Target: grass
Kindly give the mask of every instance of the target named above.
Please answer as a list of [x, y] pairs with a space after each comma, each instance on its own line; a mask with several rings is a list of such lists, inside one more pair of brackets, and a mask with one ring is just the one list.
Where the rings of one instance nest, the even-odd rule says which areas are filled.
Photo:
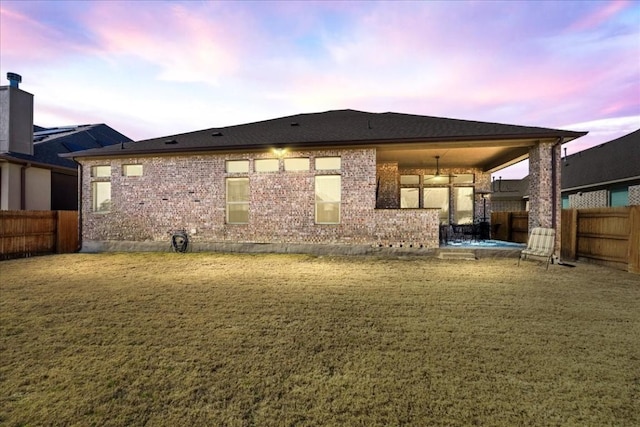
[[295, 255], [157, 254], [70, 254], [0, 262], [0, 424], [10, 426], [63, 425], [69, 426], [184, 425], [257, 426], [546, 425], [640, 426], [640, 276], [581, 263], [575, 269], [551, 265], [548, 271], [531, 261], [517, 268], [515, 260], [447, 261], [423, 258], [385, 259], [366, 257], [338, 258]]

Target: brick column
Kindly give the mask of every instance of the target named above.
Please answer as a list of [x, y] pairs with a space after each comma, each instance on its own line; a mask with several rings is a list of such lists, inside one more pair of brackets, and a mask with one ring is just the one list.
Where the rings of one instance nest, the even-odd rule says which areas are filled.
[[530, 174], [529, 193], [530, 204], [528, 226], [530, 230], [535, 227], [555, 228], [556, 232], [556, 249], [559, 250], [561, 229], [560, 225], [561, 217], [561, 181], [560, 177], [561, 165], [561, 145], [555, 140], [550, 142], [539, 142], [529, 151], [529, 170]]
[[396, 209], [400, 208], [400, 177], [398, 167], [398, 163], [394, 162], [390, 162], [388, 163], [381, 163], [377, 165], [377, 181], [376, 185], [378, 197], [377, 196], [376, 208], [381, 209]]

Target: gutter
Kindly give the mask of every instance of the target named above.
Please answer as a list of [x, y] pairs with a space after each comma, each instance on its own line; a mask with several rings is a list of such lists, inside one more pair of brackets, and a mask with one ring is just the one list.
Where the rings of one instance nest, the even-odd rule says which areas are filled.
[[[552, 225], [554, 229], [557, 229], [557, 212], [558, 208], [562, 206], [561, 201], [558, 207], [558, 193], [557, 188], [559, 185], [557, 177], [557, 165], [556, 152], [555, 148], [562, 145], [564, 141], [564, 137], [559, 137], [555, 144], [552, 146], [551, 155], [552, 182], [552, 199], [553, 203], [552, 214]], [[560, 189], [560, 194], [562, 191]]]
[[630, 177], [607, 181], [603, 182], [598, 182], [590, 184], [587, 184], [579, 186], [564, 188], [562, 190], [562, 192], [569, 192], [573, 191], [599, 187], [620, 183], [638, 180], [640, 180], [640, 175]]
[[20, 173], [20, 209], [22, 210], [26, 210], [26, 169], [32, 166], [28, 163], [26, 163], [21, 166]]
[[74, 169], [62, 166], [50, 164], [34, 161], [17, 158], [10, 155], [0, 154], [0, 159], [10, 163], [24, 165], [31, 167], [35, 167], [49, 170], [59, 172], [72, 173], [77, 171]]

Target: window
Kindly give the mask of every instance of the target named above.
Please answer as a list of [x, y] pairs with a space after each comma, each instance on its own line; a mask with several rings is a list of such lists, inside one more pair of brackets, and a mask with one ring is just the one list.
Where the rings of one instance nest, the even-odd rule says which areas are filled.
[[315, 177], [315, 222], [318, 224], [336, 224], [340, 223], [341, 182], [341, 177], [338, 175], [321, 175]]
[[424, 208], [433, 208], [440, 209], [440, 224], [449, 224], [449, 187], [426, 187], [423, 191]]
[[419, 183], [419, 175], [401, 175], [400, 177], [400, 181], [401, 185], [418, 185]]
[[474, 221], [474, 191], [473, 187], [454, 187], [453, 190], [455, 207], [454, 216], [454, 223], [459, 224], [472, 224]]
[[448, 175], [424, 175], [423, 177], [424, 185], [436, 185], [449, 184], [449, 179], [450, 179]]
[[226, 163], [226, 173], [249, 173], [249, 160], [227, 160]]
[[123, 165], [123, 175], [126, 176], [130, 177], [135, 176], [142, 176], [143, 174], [143, 166], [140, 164], [130, 164], [126, 165]]
[[315, 159], [315, 170], [341, 170], [341, 157], [320, 157]]
[[285, 158], [284, 161], [284, 165], [285, 171], [309, 171], [310, 167], [309, 158]]
[[279, 171], [279, 159], [256, 159], [254, 162], [254, 168], [255, 172], [275, 172]]
[[452, 177], [452, 183], [457, 184], [473, 184], [474, 182], [474, 174], [458, 174], [453, 176]]
[[108, 181], [93, 181], [92, 184], [92, 210], [95, 212], [109, 212], [111, 203], [111, 183]]
[[249, 217], [249, 178], [226, 178], [226, 190], [227, 206], [226, 213], [227, 223], [234, 224], [243, 224], [248, 223]]
[[621, 188], [615, 188], [610, 190], [609, 201], [611, 207], [629, 206], [628, 187], [623, 187]]
[[401, 188], [401, 208], [419, 208], [419, 188]]
[[91, 176], [94, 177], [110, 177], [111, 175], [111, 166], [92, 166], [91, 169]]

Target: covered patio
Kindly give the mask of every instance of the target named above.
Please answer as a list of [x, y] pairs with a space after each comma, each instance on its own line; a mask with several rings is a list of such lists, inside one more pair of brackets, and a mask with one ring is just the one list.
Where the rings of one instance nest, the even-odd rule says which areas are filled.
[[530, 198], [529, 229], [540, 226], [554, 228], [559, 232], [561, 203], [560, 186], [561, 145], [585, 134], [566, 131], [563, 135], [543, 136], [532, 133], [499, 137], [454, 137], [410, 143], [377, 146], [377, 171], [376, 208], [381, 209], [439, 209], [439, 238], [441, 246], [472, 245], [482, 247], [482, 242], [491, 240], [491, 201], [492, 185], [491, 174], [528, 158], [530, 175]]

